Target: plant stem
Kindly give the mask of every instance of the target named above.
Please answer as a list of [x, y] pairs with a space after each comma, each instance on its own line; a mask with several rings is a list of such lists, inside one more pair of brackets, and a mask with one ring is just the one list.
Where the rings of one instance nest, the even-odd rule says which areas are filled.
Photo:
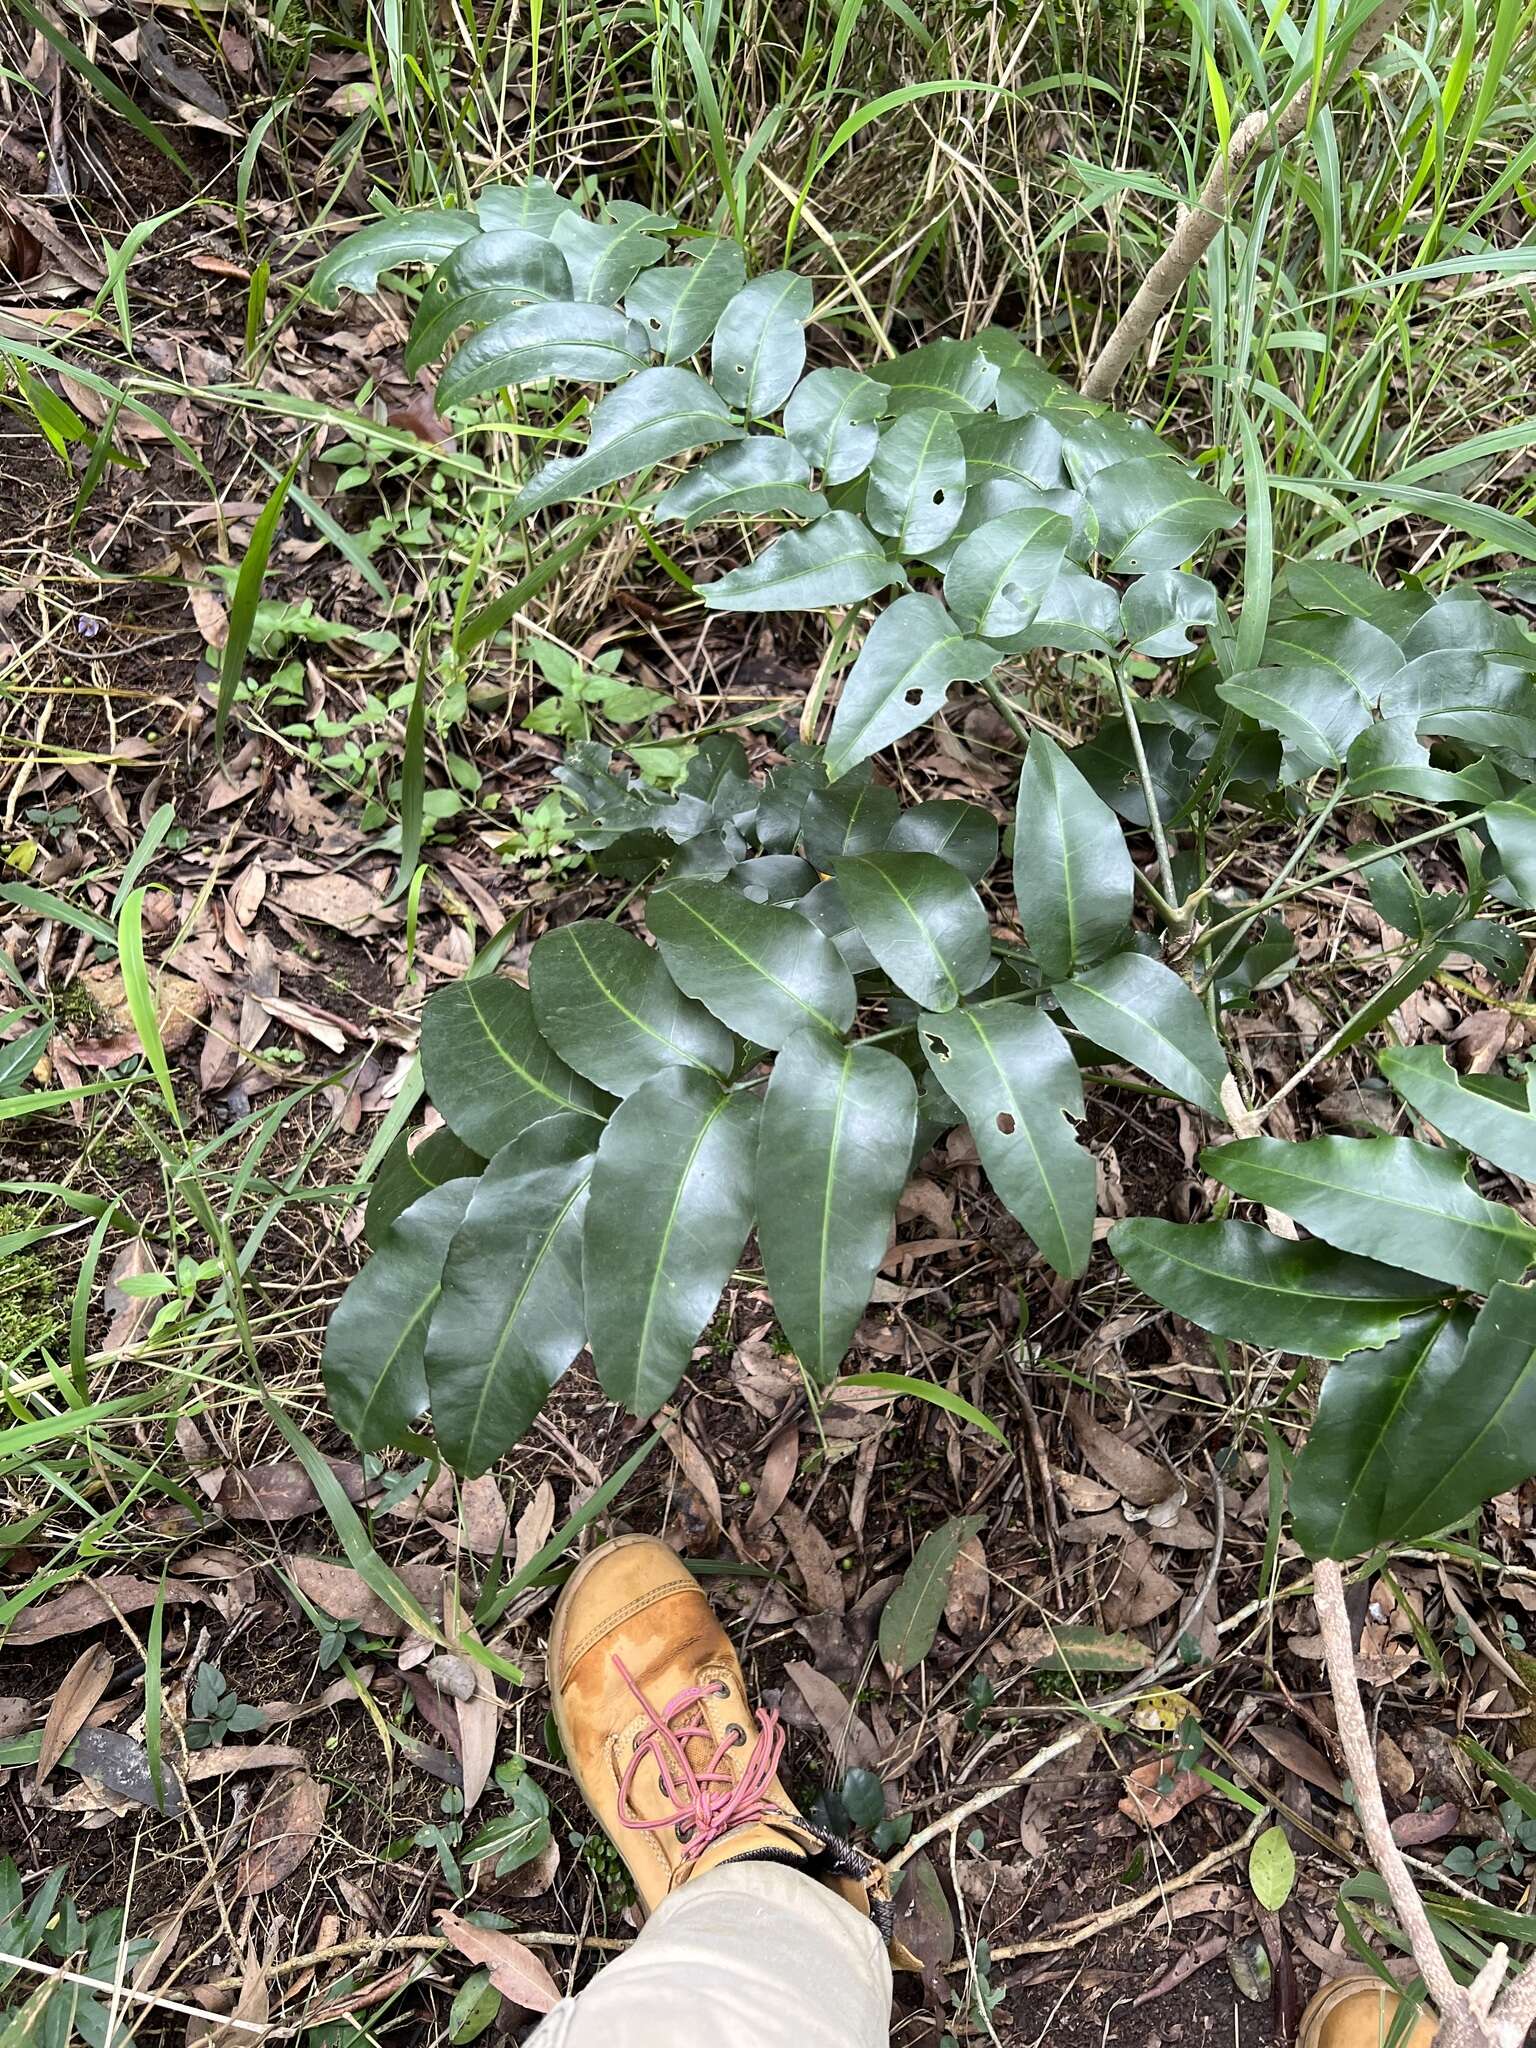
[[1180, 906], [1168, 842], [1135, 708], [1135, 694], [1125, 676], [1122, 664], [1111, 663], [1111, 672], [1123, 714], [1148, 814], [1164, 901], [1160, 910], [1173, 930], [1182, 930], [1188, 921], [1188, 908]]
[[[1335, 880], [1413, 847], [1430, 842], [1449, 833], [1477, 823], [1487, 814], [1483, 807], [1389, 845], [1373, 847], [1367, 852], [1329, 871], [1328, 880]], [[1315, 884], [1309, 880], [1273, 890], [1232, 916], [1209, 928], [1204, 937], [1208, 944], [1224, 934], [1241, 929], [1264, 912], [1307, 892]]]
[[[1291, 853], [1275, 878], [1274, 887], [1282, 886], [1297, 869], [1318, 838], [1342, 796], [1342, 783], [1336, 783], [1321, 811]], [[1243, 928], [1239, 928], [1210, 966], [1200, 982], [1198, 992], [1203, 995], [1214, 983], [1222, 967], [1242, 943]], [[1224, 927], [1213, 927], [1204, 935], [1207, 949], [1214, 934]]]
[[1017, 713], [1008, 697], [1004, 693], [991, 674], [981, 680], [983, 689], [1022, 747], [1027, 749], [1029, 741], [1029, 730]]
[[834, 671], [858, 616], [858, 607], [853, 606], [846, 611], [834, 630], [831, 641], [814, 680], [802, 711], [799, 730], [801, 741], [808, 745], [814, 744], [818, 720]]

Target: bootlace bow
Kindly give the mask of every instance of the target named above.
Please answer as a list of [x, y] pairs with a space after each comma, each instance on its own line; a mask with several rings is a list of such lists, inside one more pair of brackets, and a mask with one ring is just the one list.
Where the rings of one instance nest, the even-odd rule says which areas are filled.
[[[784, 1751], [785, 1737], [776, 1712], [757, 1710], [757, 1734], [747, 1757], [737, 1771], [723, 1766], [726, 1755], [747, 1740], [746, 1730], [733, 1726], [717, 1741], [699, 1708], [704, 1699], [729, 1696], [724, 1685], [684, 1687], [659, 1711], [645, 1696], [621, 1660], [615, 1656], [614, 1665], [646, 1717], [647, 1726], [619, 1783], [618, 1820], [626, 1829], [652, 1832], [671, 1826], [685, 1850], [684, 1861], [692, 1861], [732, 1829], [758, 1823], [778, 1811], [768, 1796]], [[657, 1769], [662, 1795], [671, 1802], [671, 1810], [659, 1818], [642, 1816], [635, 1808], [632, 1789], [638, 1773], [649, 1763]], [[699, 1741], [712, 1746], [706, 1762], [700, 1768], [690, 1757], [689, 1745]]]

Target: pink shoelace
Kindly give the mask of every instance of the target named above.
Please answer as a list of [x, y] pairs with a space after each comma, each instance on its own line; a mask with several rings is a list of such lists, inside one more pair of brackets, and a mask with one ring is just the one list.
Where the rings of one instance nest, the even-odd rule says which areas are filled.
[[[723, 1694], [723, 1688], [696, 1686], [680, 1690], [660, 1712], [650, 1703], [618, 1657], [613, 1663], [650, 1723], [621, 1779], [618, 1798], [618, 1820], [626, 1829], [651, 1832], [673, 1826], [690, 1862], [734, 1828], [757, 1823], [778, 1810], [767, 1797], [785, 1748], [785, 1736], [775, 1711], [758, 1709], [758, 1732], [751, 1751], [738, 1772], [722, 1768], [725, 1755], [746, 1739], [746, 1730], [734, 1729], [718, 1742], [698, 1709], [702, 1700]], [[644, 1818], [634, 1808], [631, 1791], [637, 1774], [648, 1762], [656, 1767], [663, 1795], [672, 1802], [672, 1810], [658, 1818]], [[702, 1770], [690, 1762], [688, 1743], [701, 1740], [714, 1746]]]

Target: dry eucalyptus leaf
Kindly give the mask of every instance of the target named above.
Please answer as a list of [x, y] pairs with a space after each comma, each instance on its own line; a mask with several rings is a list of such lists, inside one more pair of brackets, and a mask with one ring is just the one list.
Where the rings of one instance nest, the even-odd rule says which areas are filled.
[[[95, 1580], [84, 1580], [21, 1611], [9, 1625], [6, 1634], [6, 1648], [27, 1647], [77, 1633], [152, 1607], [160, 1590], [158, 1581], [108, 1573]], [[204, 1601], [208, 1595], [199, 1588], [166, 1581], [164, 1592], [166, 1606]]]
[[551, 1481], [542, 1479], [518, 1519], [515, 1532], [514, 1575], [520, 1575], [548, 1541], [553, 1531], [556, 1513], [556, 1499]]
[[781, 1505], [775, 1518], [805, 1585], [807, 1595], [813, 1607], [821, 1612], [844, 1613], [846, 1606], [846, 1587], [830, 1546], [822, 1534], [794, 1504], [786, 1500]]
[[64, 1677], [50, 1707], [44, 1727], [34, 1783], [41, 1786], [106, 1691], [115, 1668], [111, 1652], [101, 1643], [84, 1650]]
[[295, 1770], [274, 1781], [254, 1815], [249, 1842], [239, 1864], [236, 1881], [236, 1897], [249, 1897], [268, 1891], [300, 1867], [310, 1853], [323, 1825], [328, 1790], [304, 1770]]
[[[409, 1624], [368, 1587], [361, 1577], [349, 1567], [313, 1556], [296, 1556], [289, 1559], [285, 1570], [306, 1597], [331, 1618], [358, 1626], [370, 1634], [395, 1637], [409, 1634]], [[448, 1571], [445, 1566], [410, 1563], [396, 1567], [396, 1575], [426, 1613], [438, 1612]]]
[[162, 1756], [158, 1794], [146, 1749], [127, 1735], [109, 1728], [87, 1727], [80, 1732], [69, 1755], [68, 1767], [101, 1784], [112, 1794], [167, 1815], [178, 1813], [184, 1804], [182, 1785], [168, 1759]]
[[980, 1535], [967, 1538], [957, 1552], [944, 1609], [944, 1620], [951, 1633], [965, 1643], [985, 1630], [989, 1607], [990, 1579], [985, 1550]]
[[687, 1431], [675, 1420], [662, 1425], [661, 1434], [674, 1460], [699, 1497], [706, 1514], [717, 1532], [724, 1527], [724, 1518], [719, 1486], [707, 1457]]
[[507, 1999], [526, 2012], [546, 2013], [560, 2002], [561, 1993], [546, 1967], [530, 1949], [505, 1931], [481, 1927], [447, 1910], [437, 1914], [439, 1929], [453, 1947], [470, 1962], [487, 1968], [492, 1985]]
[[1326, 1758], [1308, 1741], [1293, 1729], [1255, 1724], [1246, 1731], [1249, 1737], [1285, 1768], [1337, 1801], [1343, 1804], [1343, 1791], [1337, 1776]]
[[749, 1534], [761, 1535], [774, 1519], [788, 1495], [798, 1469], [800, 1447], [799, 1428], [791, 1422], [776, 1435], [769, 1446], [758, 1482], [755, 1501], [746, 1525]]
[[794, 1683], [825, 1735], [832, 1752], [834, 1770], [839, 1771], [855, 1765], [878, 1770], [882, 1755], [874, 1736], [857, 1715], [846, 1696], [831, 1678], [800, 1660], [785, 1663], [785, 1675]]
[[1164, 1464], [1131, 1446], [1096, 1420], [1086, 1399], [1076, 1395], [1068, 1402], [1068, 1416], [1082, 1452], [1102, 1480], [1113, 1487], [1121, 1498], [1143, 1508], [1172, 1499], [1182, 1500], [1185, 1492], [1178, 1477]]

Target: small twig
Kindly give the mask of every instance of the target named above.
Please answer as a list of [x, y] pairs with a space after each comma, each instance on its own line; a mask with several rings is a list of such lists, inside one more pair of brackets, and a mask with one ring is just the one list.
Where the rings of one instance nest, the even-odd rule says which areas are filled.
[[[185, 2003], [148, 1991], [135, 1990], [130, 1986], [0, 1951], [0, 1964], [104, 1994], [117, 2003], [128, 2001], [184, 2016], [233, 2028], [264, 2037], [269, 2029], [263, 2024], [214, 2014], [208, 2008]], [[236, 1977], [217, 1989], [239, 1989], [242, 1980]]]
[[1451, 2022], [1464, 2011], [1464, 1996], [1442, 1955], [1422, 1900], [1391, 1831], [1358, 1685], [1351, 1626], [1346, 1609], [1343, 1574], [1336, 1560], [1319, 1559], [1314, 1562], [1314, 1598], [1340, 1741], [1355, 1794], [1355, 1808], [1372, 1860], [1384, 1882], [1414, 1960], [1444, 2023]]
[[[451, 1945], [443, 1936], [426, 1934], [380, 1934], [319, 1948], [266, 1966], [265, 1975], [275, 1978], [293, 1976], [327, 1963], [373, 1957], [385, 1952], [418, 1953], [431, 1956], [451, 1949]], [[633, 1945], [633, 1938], [603, 1937], [548, 1931], [519, 1932], [516, 1939], [530, 1945], [619, 1953]], [[227, 1976], [199, 1987], [207, 1994], [239, 1989], [244, 1979]], [[210, 2017], [205, 2008], [196, 2008], [201, 2017]]]
[[[1066, 1923], [1051, 1936], [1039, 1936], [1014, 1944], [996, 1946], [991, 1949], [991, 1961], [1000, 1963], [1028, 1956], [1057, 1953], [1077, 1947], [1159, 1905], [1168, 1896], [1188, 1888], [1240, 1856], [1272, 1818], [1267, 1809], [1253, 1819], [1238, 1840], [1217, 1848], [1186, 1870], [1141, 1895], [1086, 1918]], [[950, 1974], [965, 1966], [965, 1958], [947, 1966]]]
[[[1249, 114], [1232, 134], [1229, 150], [1214, 163], [1192, 208], [1181, 210], [1171, 241], [1150, 270], [1083, 381], [1082, 390], [1089, 398], [1107, 399], [1139, 348], [1150, 336], [1159, 318], [1191, 275], [1228, 220], [1233, 199], [1259, 159], [1285, 146], [1300, 132], [1323, 98], [1310, 77], [1277, 116], [1265, 108]], [[1335, 74], [1336, 83], [1353, 74], [1374, 52], [1406, 8], [1407, 0], [1384, 0], [1363, 22]]]

